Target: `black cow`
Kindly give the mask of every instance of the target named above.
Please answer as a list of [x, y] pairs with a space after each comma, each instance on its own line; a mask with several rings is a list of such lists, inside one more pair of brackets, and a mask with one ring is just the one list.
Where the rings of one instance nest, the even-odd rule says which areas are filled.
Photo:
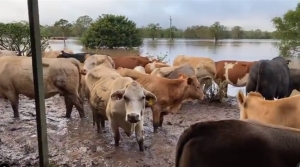
[[61, 51], [61, 53], [56, 57], [59, 58], [74, 58], [81, 62], [81, 63], [85, 63], [84, 62], [90, 55], [94, 55], [97, 53], [80, 53], [70, 54], [63, 51]]
[[199, 122], [192, 125], [182, 133], [177, 144], [175, 162], [175, 167], [296, 167], [300, 160], [300, 130], [281, 126], [269, 125], [263, 124], [250, 120], [245, 121], [239, 120], [221, 120], [219, 121], [211, 121]]
[[289, 96], [290, 77], [290, 73], [288, 65], [290, 62], [290, 60], [285, 60], [284, 58], [280, 57], [276, 57], [271, 60], [262, 60], [255, 62], [250, 70], [249, 75], [248, 81], [246, 87], [246, 93], [248, 93], [252, 91], [254, 92], [258, 92], [267, 100], [274, 100], [274, 98], [280, 99]]
[[288, 95], [290, 95], [295, 88], [297, 90], [300, 91], [300, 69], [296, 69], [290, 68], [290, 82], [289, 91]]

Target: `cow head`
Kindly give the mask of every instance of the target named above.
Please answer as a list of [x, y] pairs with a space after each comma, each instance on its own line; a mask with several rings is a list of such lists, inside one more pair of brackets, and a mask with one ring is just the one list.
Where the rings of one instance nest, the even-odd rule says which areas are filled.
[[203, 92], [203, 85], [202, 87], [198, 80], [196, 76], [191, 77], [187, 77], [187, 76], [181, 73], [180, 75], [179, 73], [179, 78], [177, 79], [182, 79], [186, 81], [187, 85], [187, 89], [183, 93], [185, 94], [186, 98], [198, 99], [203, 100], [205, 96]]
[[69, 58], [69, 55], [67, 54], [62, 50], [61, 53], [58, 54], [57, 58]]
[[126, 121], [130, 122], [131, 123], [136, 123], [140, 121], [141, 121], [145, 107], [148, 106], [154, 105], [157, 100], [156, 96], [152, 93], [144, 89], [138, 82], [134, 81], [133, 81], [127, 85], [124, 89], [121, 89], [117, 90], [111, 94], [111, 100], [116, 101], [122, 100], [125, 104], [126, 115], [125, 117]]
[[110, 68], [115, 68], [115, 64], [111, 57], [106, 55], [89, 55], [88, 57], [87, 55], [85, 62], [84, 60], [84, 65], [83, 69], [87, 70], [85, 71], [90, 71], [92, 69], [97, 66], [104, 66]]

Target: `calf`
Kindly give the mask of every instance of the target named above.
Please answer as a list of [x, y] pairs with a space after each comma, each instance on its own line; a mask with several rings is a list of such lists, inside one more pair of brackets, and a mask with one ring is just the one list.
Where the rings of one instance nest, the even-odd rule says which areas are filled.
[[84, 62], [89, 56], [94, 55], [96, 54], [94, 53], [77, 53], [73, 54], [67, 53], [63, 51], [61, 51], [61, 53], [56, 57], [59, 58], [74, 58], [78, 60], [79, 62], [84, 63]]
[[300, 96], [295, 96], [274, 100], [275, 99], [269, 100], [265, 100], [261, 94], [257, 92], [249, 92], [247, 96], [244, 96], [243, 91], [238, 91], [237, 98], [240, 110], [240, 119], [252, 119], [264, 123], [284, 126], [296, 128], [300, 128], [300, 106], [299, 102], [300, 100]]
[[199, 99], [203, 100], [204, 96], [202, 88], [196, 77], [187, 77], [181, 73], [177, 79], [167, 79], [167, 78], [152, 76], [154, 75], [143, 74], [134, 70], [123, 68], [119, 68], [118, 71], [123, 77], [131, 77], [145, 87], [145, 89], [153, 93], [157, 98], [157, 103], [151, 107], [153, 114], [153, 123], [154, 133], [158, 132], [157, 130], [160, 125], [161, 128], [163, 121], [163, 116], [174, 110], [178, 110], [178, 106], [180, 106], [182, 101], [189, 98], [195, 99]]
[[251, 68], [256, 61], [252, 62], [243, 61], [227, 60], [221, 60], [223, 61], [219, 61], [215, 62], [216, 68], [216, 74], [215, 79], [219, 80], [221, 82], [226, 81], [227, 83], [232, 85], [236, 87], [242, 87], [246, 86], [249, 77], [249, 73]]
[[249, 74], [249, 78], [246, 87], [246, 93], [253, 91], [259, 92], [265, 99], [269, 100], [273, 100], [275, 97], [279, 99], [282, 98], [287, 97], [289, 94], [290, 78], [290, 73], [289, 69], [288, 64], [291, 61], [288, 61], [281, 57], [276, 57], [271, 60], [261, 60], [253, 64]]
[[198, 71], [197, 76], [197, 78], [207, 78], [207, 77], [212, 79], [215, 77], [216, 73], [216, 67], [214, 62], [212, 59], [205, 57], [196, 57], [190, 56], [180, 55], [176, 57], [173, 62], [173, 66], [178, 66], [186, 64], [190, 64], [194, 69], [196, 71]]
[[[83, 103], [78, 94], [78, 90], [80, 90], [81, 84], [80, 85], [81, 78], [81, 74], [85, 74], [81, 68], [79, 62], [75, 59], [61, 59], [61, 60], [49, 58], [42, 58], [44, 82], [45, 98], [49, 98], [57, 94], [61, 94], [65, 97], [66, 111], [66, 117], [69, 118], [71, 117], [72, 108], [74, 104], [79, 113], [81, 118], [84, 118], [85, 116], [83, 108]], [[19, 94], [24, 95], [31, 99], [35, 99], [34, 87], [32, 75], [32, 61], [30, 57], [25, 57], [8, 56], [4, 57], [0, 57], [0, 96], [5, 97], [10, 101], [14, 114], [14, 118], [19, 118], [19, 113], [18, 109], [19, 101]]]
[[124, 68], [133, 69], [137, 66], [141, 66], [144, 67], [148, 64], [152, 62], [153, 61], [150, 61], [147, 57], [137, 56], [124, 56], [120, 57], [112, 57], [112, 58], [115, 63], [115, 69], [118, 69], [120, 67]]
[[111, 82], [112, 86], [110, 90], [111, 94], [107, 105], [106, 112], [113, 134], [116, 146], [118, 146], [120, 138], [119, 127], [123, 129], [128, 137], [135, 131], [136, 139], [139, 145], [139, 150], [144, 152], [144, 142], [143, 129], [144, 113], [147, 100], [153, 102], [153, 104], [157, 101], [156, 96], [150, 92], [146, 90], [137, 82], [128, 77], [121, 77]]
[[149, 74], [154, 70], [158, 68], [165, 67], [169, 67], [171, 66], [164, 63], [158, 62], [155, 61], [155, 62], [150, 63], [145, 66], [145, 72]]
[[210, 167], [261, 167], [296, 167], [300, 160], [300, 131], [296, 129], [279, 126], [275, 126], [263, 124], [253, 121], [229, 120], [221, 120], [219, 121], [211, 121], [199, 122], [192, 125], [182, 133], [177, 143], [176, 154], [175, 167], [201, 167], [205, 166]]

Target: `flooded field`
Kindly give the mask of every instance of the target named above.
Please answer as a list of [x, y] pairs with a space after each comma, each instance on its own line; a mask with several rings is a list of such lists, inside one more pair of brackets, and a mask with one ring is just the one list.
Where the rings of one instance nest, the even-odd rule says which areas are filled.
[[[225, 104], [189, 102], [183, 105], [182, 109], [176, 114], [170, 114], [165, 117], [165, 121], [162, 128], [157, 134], [153, 134], [152, 121], [152, 114], [147, 111], [145, 125], [145, 144], [146, 148], [144, 152], [140, 152], [134, 136], [128, 137], [121, 131], [121, 141], [119, 147], [115, 147], [113, 138], [109, 127], [107, 123], [103, 134], [96, 134], [96, 127], [93, 127], [91, 116], [91, 111], [88, 105], [85, 105], [85, 111], [89, 118], [81, 120], [77, 111], [74, 109], [71, 119], [62, 118], [65, 114], [65, 107], [62, 97], [56, 96], [46, 100], [46, 106], [48, 133], [49, 158], [52, 166], [70, 166], [74, 167], [87, 166], [116, 167], [170, 167], [174, 166], [176, 144], [179, 137], [183, 130], [193, 123], [197, 121], [213, 120], [239, 118], [239, 113], [236, 105], [230, 106]], [[13, 113], [9, 102], [1, 98], [0, 99], [0, 163], [7, 162], [12, 166], [38, 166], [38, 147], [36, 129], [34, 100], [30, 100], [23, 96], [20, 97], [20, 120], [13, 119]]]

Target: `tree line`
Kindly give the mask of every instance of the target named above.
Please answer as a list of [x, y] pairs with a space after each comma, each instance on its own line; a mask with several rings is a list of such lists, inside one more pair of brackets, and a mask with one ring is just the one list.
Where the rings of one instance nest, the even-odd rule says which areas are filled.
[[[161, 27], [159, 23], [151, 23], [146, 26], [141, 27], [137, 27], [136, 23], [126, 17], [121, 15], [103, 14], [94, 20], [87, 15], [81, 16], [73, 22], [63, 19], [58, 20], [52, 25], [41, 25], [42, 50], [49, 46], [48, 39], [51, 37], [79, 37], [84, 47], [90, 49], [96, 49], [100, 47], [107, 47], [108, 49], [112, 49], [116, 47], [128, 47], [126, 48], [140, 47], [143, 43], [143, 38], [167, 38], [171, 40], [175, 38], [206, 39], [212, 39], [216, 42], [221, 39], [280, 39], [281, 41], [279, 45], [280, 55], [287, 56], [299, 55], [300, 51], [300, 20], [300, 2], [294, 10], [290, 10], [281, 17], [276, 17], [272, 19], [272, 21], [277, 31], [272, 32], [262, 31], [260, 29], [252, 30], [245, 30], [240, 26], [236, 26], [229, 28], [219, 22], [215, 22], [214, 24], [208, 26], [202, 25], [195, 25], [184, 29], [180, 29], [175, 26], [165, 29]], [[20, 22], [4, 23], [0, 23], [0, 49], [6, 49], [16, 51], [21, 55], [31, 55], [30, 46], [29, 27], [28, 22], [22, 21]]]
[[[177, 38], [200, 39], [253, 39], [276, 39], [276, 36], [274, 32], [263, 31], [259, 29], [253, 30], [245, 30], [240, 26], [235, 26], [231, 28], [227, 27], [223, 25], [222, 26], [220, 22], [216, 22], [212, 25], [208, 26], [200, 25], [196, 25], [189, 27], [185, 29], [180, 29], [173, 25], [171, 28], [162, 28], [159, 23], [151, 23], [146, 26], [141, 27], [137, 28], [140, 33], [142, 38], [153, 38], [151, 39], [160, 38], [170, 38], [172, 39]], [[72, 22], [64, 19], [60, 19], [52, 25], [47, 25], [43, 26], [43, 30], [46, 32], [49, 37], [64, 37], [62, 36], [71, 37], [81, 37], [94, 20], [90, 16], [84, 15], [86, 16], [80, 16], [76, 21]]]

